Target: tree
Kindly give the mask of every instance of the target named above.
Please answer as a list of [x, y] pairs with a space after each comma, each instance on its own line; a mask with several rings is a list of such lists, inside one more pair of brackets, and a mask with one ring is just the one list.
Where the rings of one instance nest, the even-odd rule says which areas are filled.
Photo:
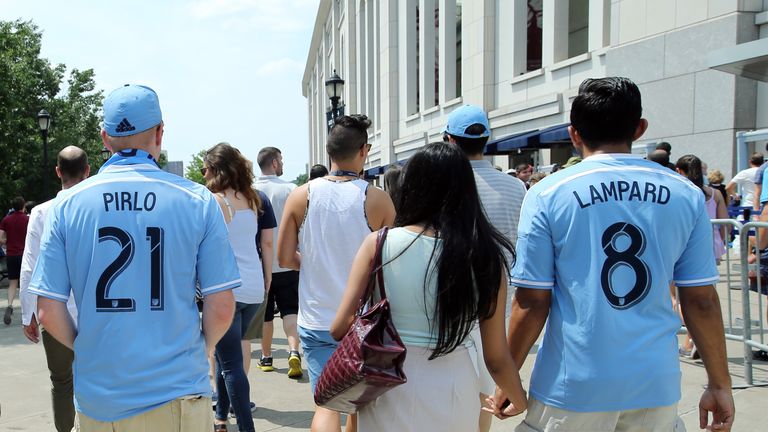
[[300, 186], [308, 182], [308, 175], [306, 174], [301, 174], [297, 176], [297, 178], [292, 182], [298, 186]]
[[186, 172], [185, 177], [190, 180], [196, 182], [200, 184], [205, 185], [205, 181], [201, 172], [201, 170], [203, 167], [203, 159], [206, 153], [206, 150], [202, 150], [195, 154], [191, 155], [193, 160], [188, 164]]
[[[31, 21], [0, 21], [0, 168], [0, 210], [4, 210], [13, 196], [20, 195], [28, 200], [43, 201], [54, 196], [58, 183], [54, 170], [56, 155], [64, 146], [77, 145], [87, 152], [93, 173], [101, 166], [98, 110], [102, 103], [103, 96], [100, 91], [95, 91], [94, 71], [90, 69], [82, 71], [74, 68], [69, 74], [66, 91], [61, 94], [61, 87], [67, 69], [64, 64], [52, 65], [45, 59], [40, 57], [42, 34]], [[48, 145], [48, 170], [43, 174], [43, 145], [35, 115], [42, 109], [46, 109], [52, 116]], [[42, 181], [48, 184], [48, 196], [43, 195]]]

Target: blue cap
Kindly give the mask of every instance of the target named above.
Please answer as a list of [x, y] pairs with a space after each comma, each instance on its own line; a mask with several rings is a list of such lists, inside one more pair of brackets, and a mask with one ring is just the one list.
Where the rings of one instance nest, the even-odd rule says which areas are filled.
[[158, 98], [155, 91], [145, 86], [128, 84], [111, 92], [103, 102], [103, 127], [107, 134], [114, 137], [130, 136], [147, 130], [162, 123], [162, 116]]
[[[456, 109], [449, 115], [447, 124], [444, 132], [454, 136], [468, 138], [481, 138], [490, 136], [490, 126], [485, 112], [479, 107], [472, 105], [465, 105]], [[484, 132], [476, 135], [466, 133], [466, 129], [470, 126], [475, 124], [480, 124], [484, 126]]]

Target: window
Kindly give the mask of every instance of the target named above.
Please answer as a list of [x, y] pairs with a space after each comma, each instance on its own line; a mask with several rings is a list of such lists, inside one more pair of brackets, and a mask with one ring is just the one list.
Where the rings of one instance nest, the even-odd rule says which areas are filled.
[[589, 15], [589, 0], [570, 0], [568, 14], [569, 14], [568, 27], [568, 58], [574, 57], [581, 54], [588, 52]]
[[526, 56], [526, 71], [533, 71], [542, 68], [542, 25], [543, 11], [542, 0], [528, 0], [527, 33]]
[[456, 3], [456, 49], [455, 53], [456, 59], [455, 78], [456, 84], [454, 97], [461, 97], [462, 61], [462, 0], [457, 0]]

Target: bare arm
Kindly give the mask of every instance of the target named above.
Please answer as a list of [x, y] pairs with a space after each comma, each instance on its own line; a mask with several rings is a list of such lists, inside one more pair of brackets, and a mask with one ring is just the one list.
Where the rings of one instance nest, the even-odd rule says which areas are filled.
[[761, 206], [760, 198], [762, 191], [762, 184], [755, 184], [753, 203], [753, 210], [757, 212], [758, 211], [760, 210], [760, 204]]
[[0, 246], [2, 246], [6, 244], [7, 240], [7, 236], [5, 231], [1, 230], [0, 231]]
[[72, 350], [77, 332], [71, 317], [68, 311], [66, 303], [61, 301], [43, 297], [38, 297], [38, 318], [41, 324], [54, 338], [67, 347]]
[[730, 196], [734, 196], [736, 194], [736, 190], [737, 184], [734, 182], [732, 181], [727, 184], [725, 189], [727, 194]]
[[551, 291], [538, 289], [518, 288], [513, 301], [508, 334], [507, 338], [509, 349], [518, 368], [522, 366], [531, 348], [538, 338], [549, 315], [551, 304]]
[[270, 288], [272, 279], [272, 274], [274, 251], [274, 246], [273, 242], [274, 234], [274, 228], [261, 230], [260, 235], [260, 246], [262, 253], [262, 263], [265, 286], [265, 292], [268, 292]]
[[[713, 191], [716, 203], [716, 215], [717, 219], [728, 219], [729, 217], [726, 203], [725, 199], [719, 191], [713, 188]], [[727, 225], [722, 225], [718, 228], [720, 228], [721, 238], [725, 244], [727, 242], [727, 237], [730, 227]]]
[[395, 217], [395, 209], [389, 194], [379, 189], [373, 187], [369, 187], [368, 192], [368, 197], [366, 200], [366, 212], [369, 225], [373, 230], [377, 230], [385, 226], [393, 226]]
[[300, 270], [301, 262], [301, 257], [298, 251], [298, 236], [300, 228], [307, 210], [308, 190], [308, 185], [304, 185], [294, 190], [293, 190], [286, 201], [283, 215], [280, 224], [280, 234], [278, 238], [278, 262], [281, 267], [288, 268], [294, 270]]
[[[526, 394], [523, 388], [516, 363], [506, 345], [505, 336], [505, 316], [507, 283], [506, 272], [504, 272], [500, 284], [494, 315], [490, 318], [480, 322], [480, 328], [485, 364], [490, 374], [506, 399], [510, 400], [510, 406], [498, 414], [503, 417], [515, 415], [524, 411], [527, 406]], [[505, 401], [498, 400], [499, 404]]]
[[731, 389], [731, 380], [728, 368], [721, 308], [717, 293], [712, 285], [694, 287], [685, 287], [679, 289], [680, 302], [687, 329], [701, 355], [708, 377], [708, 385], [700, 401], [699, 407], [700, 427], [705, 428], [708, 422], [708, 413], [712, 412], [712, 421], [711, 425], [714, 430], [728, 431], [733, 423], [735, 412]]
[[356, 312], [359, 307], [359, 301], [363, 294], [368, 282], [370, 274], [370, 266], [375, 254], [377, 237], [378, 233], [374, 232], [367, 236], [357, 253], [353, 262], [345, 290], [335, 318], [331, 326], [330, 331], [331, 336], [336, 340], [342, 339], [349, 329], [354, 321]]
[[202, 325], [203, 333], [205, 338], [207, 353], [210, 354], [214, 351], [216, 345], [230, 327], [234, 315], [235, 305], [234, 297], [231, 290], [225, 290], [208, 295], [204, 298], [204, 302], [202, 316]]

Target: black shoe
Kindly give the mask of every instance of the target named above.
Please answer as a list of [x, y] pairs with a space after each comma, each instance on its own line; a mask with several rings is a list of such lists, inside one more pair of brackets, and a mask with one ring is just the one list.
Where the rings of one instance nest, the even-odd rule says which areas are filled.
[[13, 307], [8, 305], [5, 311], [4, 318], [3, 320], [6, 325], [10, 325], [11, 323], [11, 317], [13, 313]]
[[763, 350], [760, 350], [756, 351], [752, 351], [752, 358], [755, 360], [764, 361], [768, 361], [768, 351]]

